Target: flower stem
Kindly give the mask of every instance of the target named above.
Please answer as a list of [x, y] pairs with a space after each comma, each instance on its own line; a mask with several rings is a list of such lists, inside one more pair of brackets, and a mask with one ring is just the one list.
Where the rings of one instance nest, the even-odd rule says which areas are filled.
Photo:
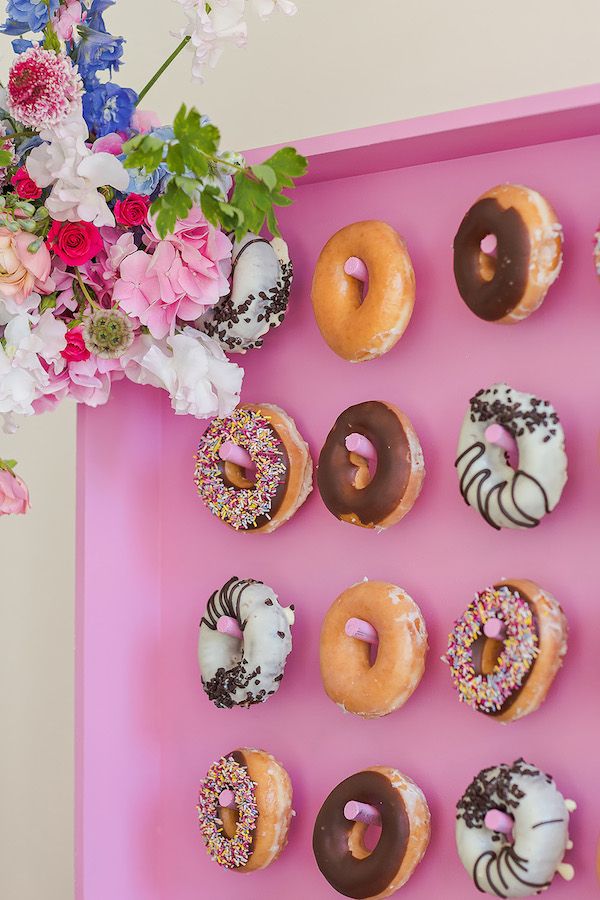
[[94, 308], [100, 311], [101, 307], [95, 302], [88, 291], [86, 286], [82, 278], [79, 268], [76, 266], [74, 266], [74, 272], [83, 295], [93, 309]]
[[28, 138], [36, 136], [36, 131], [22, 131], [20, 132], [16, 132], [3, 135], [3, 141], [10, 140], [15, 140], [23, 138]]
[[161, 66], [142, 89], [139, 94], [136, 106], [138, 105], [166, 70], [190, 41], [191, 37], [186, 35], [176, 49], [174, 51]]

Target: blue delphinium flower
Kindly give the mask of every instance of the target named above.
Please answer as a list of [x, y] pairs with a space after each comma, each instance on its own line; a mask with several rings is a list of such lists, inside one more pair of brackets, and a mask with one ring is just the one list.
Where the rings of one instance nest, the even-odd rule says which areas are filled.
[[128, 88], [124, 88], [110, 82], [106, 84], [99, 84], [93, 91], [85, 93], [83, 97], [83, 114], [90, 131], [98, 137], [114, 132], [128, 131], [137, 100], [136, 92]]
[[59, 0], [20, 0], [8, 0], [7, 9], [7, 22], [0, 29], [4, 33], [11, 35], [18, 35], [30, 32], [42, 32], [49, 20], [51, 14], [55, 12], [59, 5]]
[[31, 40], [20, 38], [15, 38], [11, 43], [13, 50], [17, 55], [22, 53], [33, 46], [33, 42]]
[[124, 38], [114, 36], [104, 31], [99, 31], [91, 28], [86, 25], [82, 25], [78, 27], [81, 38], [76, 59], [78, 65], [78, 69], [87, 90], [93, 89], [98, 83], [96, 76], [98, 72], [107, 71], [113, 72], [119, 69], [123, 54]]
[[91, 28], [98, 31], [106, 33], [107, 30], [105, 25], [103, 16], [105, 11], [117, 1], [115, 0], [92, 0], [86, 19], [86, 24]]

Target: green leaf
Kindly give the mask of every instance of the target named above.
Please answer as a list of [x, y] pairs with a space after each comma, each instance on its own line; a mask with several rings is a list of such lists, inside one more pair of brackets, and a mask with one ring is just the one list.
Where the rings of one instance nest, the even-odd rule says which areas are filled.
[[57, 297], [57, 293], [55, 291], [54, 293], [47, 295], [43, 297], [39, 306], [39, 310], [40, 314], [46, 311], [46, 310], [55, 308], [56, 304]]
[[177, 186], [193, 199], [196, 195], [200, 193], [202, 186], [198, 180], [187, 176], [179, 175], [174, 178]]
[[177, 143], [169, 144], [166, 157], [166, 164], [170, 172], [181, 176], [185, 170], [185, 165], [183, 157], [181, 145]]
[[62, 46], [57, 34], [51, 22], [49, 22], [44, 29], [44, 41], [43, 45], [44, 49], [54, 51], [57, 53], [61, 53]]
[[252, 166], [251, 170], [255, 176], [267, 186], [271, 191], [275, 189], [278, 181], [277, 176], [273, 168], [265, 164]]
[[308, 163], [307, 159], [298, 153], [294, 147], [284, 147], [275, 152], [271, 157], [263, 162], [272, 168], [276, 173], [281, 184], [290, 187], [292, 186], [292, 179], [300, 177], [306, 173], [308, 167]]
[[186, 167], [192, 171], [199, 179], [204, 178], [209, 172], [209, 160], [202, 151], [192, 144], [180, 144], [179, 146], [181, 151], [182, 157]]
[[0, 459], [0, 468], [11, 472], [15, 468], [17, 464], [17, 460], [12, 459], [6, 460]]
[[207, 122], [202, 125], [201, 114], [193, 107], [188, 111], [184, 103], [176, 115], [173, 125], [175, 138], [185, 147], [192, 146], [210, 155], [215, 155], [218, 149], [220, 138], [220, 132], [215, 126]]
[[280, 237], [281, 235], [276, 217], [275, 212], [272, 207], [267, 213], [267, 225], [271, 234], [275, 237]]
[[[125, 144], [123, 150], [127, 154], [123, 162], [124, 166], [129, 169], [136, 169], [150, 174], [155, 171], [163, 161], [165, 142], [159, 138], [151, 135], [138, 136]], [[141, 140], [137, 139], [141, 136]]]
[[154, 201], [151, 207], [151, 212], [156, 218], [156, 227], [161, 238], [174, 231], [178, 219], [185, 219], [192, 207], [192, 200], [185, 191], [178, 187], [175, 180], [170, 180], [164, 194]]
[[13, 160], [13, 155], [8, 151], [0, 150], [0, 166], [3, 167], [9, 166]]

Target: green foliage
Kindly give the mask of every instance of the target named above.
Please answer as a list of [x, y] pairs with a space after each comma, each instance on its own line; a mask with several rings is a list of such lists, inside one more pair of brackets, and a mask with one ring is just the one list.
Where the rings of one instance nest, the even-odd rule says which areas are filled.
[[0, 150], [0, 167], [5, 167], [10, 166], [13, 161], [13, 155], [8, 151], [4, 150]]
[[44, 30], [44, 41], [43, 46], [45, 49], [53, 51], [57, 53], [61, 53], [61, 43], [55, 30], [52, 24], [49, 21]]
[[[177, 219], [186, 217], [193, 204], [199, 203], [208, 222], [233, 233], [240, 240], [248, 231], [259, 232], [265, 223], [273, 235], [279, 235], [275, 207], [290, 205], [292, 201], [283, 191], [294, 187], [294, 180], [306, 172], [307, 160], [292, 147], [283, 147], [262, 163], [247, 167], [219, 156], [220, 132], [214, 125], [202, 121], [202, 115], [193, 107], [189, 109], [183, 104], [176, 115], [173, 125], [174, 139], [165, 140], [153, 135], [138, 135], [124, 145], [125, 167], [151, 175], [163, 162], [172, 175], [165, 192], [151, 205], [151, 212], [157, 219], [157, 231], [163, 237], [174, 230]], [[225, 197], [216, 178], [221, 172], [228, 172], [233, 176], [234, 187], [230, 198]]]

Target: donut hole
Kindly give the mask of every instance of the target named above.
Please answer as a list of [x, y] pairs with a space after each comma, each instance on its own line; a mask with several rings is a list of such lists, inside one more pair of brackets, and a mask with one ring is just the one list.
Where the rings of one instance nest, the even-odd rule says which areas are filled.
[[219, 812], [220, 818], [223, 825], [223, 832], [228, 839], [233, 839], [236, 833], [239, 817], [239, 813], [237, 807], [233, 808], [228, 808], [220, 807]]
[[346, 275], [350, 276], [358, 287], [358, 293], [359, 307], [362, 303], [368, 293], [369, 281], [368, 269], [362, 260], [357, 257], [351, 257], [344, 263], [344, 271]]
[[377, 846], [381, 837], [382, 830], [380, 825], [370, 824], [368, 825], [361, 822], [356, 822], [350, 832], [348, 838], [348, 846], [351, 853], [356, 859], [365, 859], [373, 853]]
[[230, 461], [224, 462], [224, 472], [227, 480], [235, 489], [249, 489], [255, 487], [254, 472]]
[[481, 671], [484, 676], [491, 675], [498, 663], [498, 661], [503, 649], [503, 642], [492, 638], [484, 638], [481, 653]]
[[376, 473], [377, 467], [377, 459], [369, 460], [355, 452], [350, 452], [350, 462], [357, 468], [353, 480], [353, 487], [358, 490], [366, 488], [372, 481]]
[[480, 242], [479, 262], [480, 276], [485, 281], [492, 281], [496, 273], [497, 261], [497, 239], [495, 235], [490, 233], [484, 236]]

